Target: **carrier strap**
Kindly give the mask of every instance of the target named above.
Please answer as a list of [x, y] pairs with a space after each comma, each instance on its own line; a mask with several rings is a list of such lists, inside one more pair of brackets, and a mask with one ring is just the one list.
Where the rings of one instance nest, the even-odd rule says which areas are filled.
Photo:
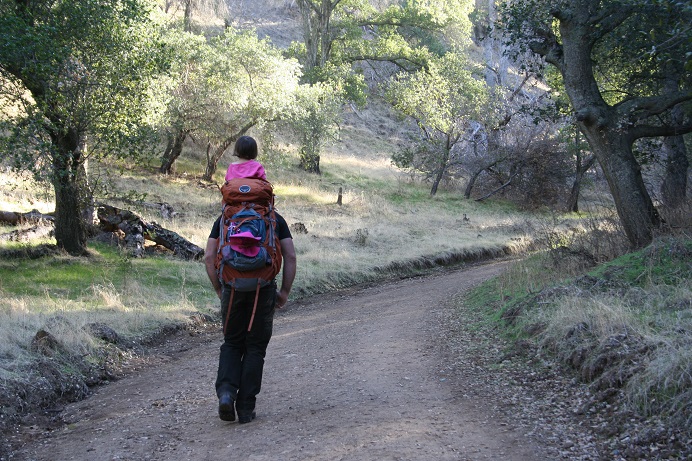
[[223, 333], [225, 337], [228, 321], [229, 321], [230, 313], [234, 296], [235, 290], [233, 286], [231, 286], [231, 293], [227, 309], [226, 316], [223, 327]]
[[256, 311], [259, 296], [261, 279], [259, 277], [257, 280], [257, 285], [255, 298], [252, 312], [248, 328], [248, 330], [246, 331], [250, 332], [252, 327]]

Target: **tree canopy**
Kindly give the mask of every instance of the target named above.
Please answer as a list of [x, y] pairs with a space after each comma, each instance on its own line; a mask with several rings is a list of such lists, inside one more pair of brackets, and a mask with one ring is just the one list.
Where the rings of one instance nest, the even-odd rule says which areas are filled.
[[692, 131], [691, 105], [692, 97], [692, 56], [688, 50], [692, 39], [692, 6], [685, 2], [670, 1], [618, 0], [601, 1], [593, 0], [564, 1], [522, 0], [505, 3], [504, 15], [509, 42], [517, 46], [516, 51], [531, 50], [559, 70], [580, 130], [584, 133], [605, 174], [625, 231], [633, 247], [640, 247], [649, 243], [661, 220], [646, 188], [632, 146], [636, 140], [648, 137], [680, 135]]
[[166, 33], [166, 40], [174, 54], [170, 71], [160, 79], [158, 100], [164, 101], [166, 109], [161, 125], [166, 129], [169, 141], [161, 171], [168, 173], [174, 160], [180, 155], [183, 140], [189, 135], [209, 141], [211, 149], [207, 162], [205, 177], [210, 180], [222, 155], [230, 144], [259, 122], [274, 120], [286, 115], [294, 100], [300, 74], [298, 63], [294, 60], [286, 58], [266, 40], [259, 40], [252, 31], [241, 32], [228, 27], [221, 35], [208, 39], [203, 36], [175, 30]]
[[[365, 67], [369, 66], [385, 80], [398, 71], [414, 72], [426, 67], [433, 57], [440, 56], [450, 49], [456, 49], [468, 44], [471, 25], [468, 15], [472, 9], [472, 2], [468, 0], [387, 2], [385, 6], [377, 8], [369, 0], [297, 0], [302, 14], [303, 32], [303, 43], [293, 45], [293, 53], [304, 65], [304, 80], [309, 83], [328, 82], [330, 86], [341, 91], [343, 99], [353, 101], [357, 104], [365, 104], [368, 86], [364, 74]], [[308, 163], [314, 171], [319, 171], [318, 151]], [[304, 152], [315, 150], [309, 147]]]
[[54, 185], [56, 200], [55, 234], [58, 245], [73, 254], [82, 254], [86, 249], [86, 226], [82, 214], [89, 205], [84, 170], [86, 160], [92, 155], [120, 155], [128, 152], [127, 146], [136, 136], [146, 117], [145, 108], [151, 78], [162, 66], [153, 15], [155, 7], [146, 0], [86, 0], [77, 2], [62, 0], [40, 0], [25, 2], [2, 0], [0, 4], [0, 71], [2, 75], [2, 93], [8, 102], [21, 109], [4, 115], [3, 150], [14, 157], [16, 167], [35, 168], [43, 174], [48, 173]]
[[[56, 241], [73, 255], [86, 251], [87, 213], [91, 202], [86, 166], [90, 157], [135, 155], [145, 135], [157, 130], [167, 141], [161, 171], [169, 173], [187, 138], [207, 143], [205, 178], [210, 180], [224, 151], [254, 126], [281, 119], [290, 121], [299, 139], [300, 165], [305, 171], [319, 173], [320, 151], [327, 142], [336, 139], [342, 104], [365, 105], [367, 95], [385, 93], [386, 100], [420, 128], [411, 143], [394, 156], [397, 164], [423, 173], [432, 183], [433, 196], [443, 179], [468, 174], [467, 198], [477, 178], [490, 177], [504, 188], [513, 178], [534, 184], [551, 175], [555, 184], [568, 181], [555, 171], [569, 169], [553, 153], [569, 155], [555, 135], [559, 130], [555, 120], [534, 124], [546, 107], [540, 99], [552, 85], [553, 101], [568, 101], [570, 115], [604, 171], [626, 234], [634, 248], [647, 244], [662, 222], [641, 172], [641, 150], [652, 150], [640, 140], [655, 138], [658, 148], [651, 156], [666, 158], [666, 179], [660, 189], [664, 204], [680, 203], [685, 197], [689, 164], [683, 134], [692, 132], [692, 5], [674, 0], [511, 0], [498, 9], [490, 2], [486, 11], [470, 0], [296, 0], [302, 17], [303, 41], [281, 51], [251, 30], [211, 29], [204, 35], [192, 31], [190, 16], [195, 9], [224, 6], [216, 0], [165, 2], [185, 8], [185, 29], [165, 15], [162, 3], [151, 0], [31, 0], [0, 0], [0, 149], [15, 167], [49, 176], [56, 194]], [[477, 19], [476, 38], [481, 47], [470, 47], [471, 17], [487, 16], [487, 24]], [[592, 157], [583, 157], [579, 148], [576, 180], [593, 162]], [[481, 44], [489, 29], [502, 33]], [[149, 149], [164, 149], [148, 138]], [[533, 115], [523, 110], [533, 103]]]
[[464, 141], [464, 136], [469, 129], [471, 120], [479, 120], [489, 104], [488, 92], [483, 80], [474, 76], [467, 63], [459, 53], [450, 52], [439, 58], [431, 61], [428, 68], [412, 74], [405, 74], [391, 84], [387, 94], [388, 98], [399, 111], [415, 120], [421, 131], [421, 137], [412, 148], [394, 158], [399, 165], [410, 167], [417, 164], [417, 168], [432, 178], [431, 195], [435, 195], [439, 184], [458, 150], [458, 144]]

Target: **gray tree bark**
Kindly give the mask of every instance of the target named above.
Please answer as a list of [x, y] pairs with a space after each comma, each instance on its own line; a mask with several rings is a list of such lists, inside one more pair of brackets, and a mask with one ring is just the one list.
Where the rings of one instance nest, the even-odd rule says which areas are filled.
[[660, 227], [661, 220], [642, 179], [640, 167], [633, 154], [632, 147], [635, 140], [644, 137], [660, 136], [690, 128], [647, 125], [643, 121], [666, 111], [678, 104], [690, 99], [690, 94], [664, 92], [655, 97], [627, 99], [616, 105], [609, 105], [602, 97], [594, 73], [592, 52], [599, 39], [625, 21], [632, 12], [623, 6], [606, 14], [600, 9], [597, 0], [578, 0], [555, 7], [551, 12], [559, 21], [560, 41], [549, 30], [537, 31], [538, 38], [530, 44], [532, 50], [557, 67], [562, 74], [566, 90], [577, 117], [577, 124], [586, 137], [604, 172], [623, 227], [632, 247], [639, 248], [651, 243], [654, 231]]

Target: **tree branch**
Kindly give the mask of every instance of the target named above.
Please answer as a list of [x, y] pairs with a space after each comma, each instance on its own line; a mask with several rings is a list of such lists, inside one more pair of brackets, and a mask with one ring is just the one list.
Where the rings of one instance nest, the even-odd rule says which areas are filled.
[[[510, 177], [507, 182], [501, 185], [501, 186], [494, 190], [484, 196], [477, 199], [475, 201], [479, 202], [484, 200], [501, 191], [510, 185], [513, 179], [518, 173], [518, 171], [511, 176]], [[488, 171], [492, 171], [489, 168]]]
[[611, 32], [629, 18], [633, 13], [632, 11], [626, 8], [618, 8], [617, 10], [603, 9], [600, 14], [595, 15], [593, 19], [589, 23], [590, 32], [589, 35], [589, 41], [593, 44]]
[[[423, 68], [423, 64], [412, 59], [401, 56], [378, 56], [359, 55], [355, 56], [350, 56], [345, 58], [346, 61], [351, 63], [359, 61], [370, 61], [389, 62], [395, 65], [405, 71], [410, 72]], [[413, 66], [407, 66], [398, 61], [408, 62]]]
[[633, 98], [623, 101], [615, 106], [616, 110], [624, 117], [634, 123], [665, 112], [682, 103], [692, 101], [692, 92], [676, 92], [657, 96]]
[[546, 29], [535, 29], [536, 35], [534, 40], [529, 43], [529, 48], [535, 53], [543, 57], [547, 62], [556, 66], [561, 71], [563, 67], [563, 54], [562, 45], [557, 41], [557, 37], [550, 31]]
[[639, 125], [632, 128], [628, 131], [629, 137], [633, 140], [648, 137], [659, 137], [683, 135], [692, 132], [692, 122], [680, 125], [662, 125], [658, 126], [654, 125]]

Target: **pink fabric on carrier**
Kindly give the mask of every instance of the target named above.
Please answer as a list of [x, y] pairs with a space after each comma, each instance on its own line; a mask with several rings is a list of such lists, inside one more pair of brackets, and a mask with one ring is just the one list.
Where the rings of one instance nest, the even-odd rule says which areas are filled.
[[254, 160], [249, 160], [242, 163], [231, 163], [228, 168], [225, 178], [225, 180], [236, 178], [258, 178], [266, 180], [266, 174], [262, 164]]

